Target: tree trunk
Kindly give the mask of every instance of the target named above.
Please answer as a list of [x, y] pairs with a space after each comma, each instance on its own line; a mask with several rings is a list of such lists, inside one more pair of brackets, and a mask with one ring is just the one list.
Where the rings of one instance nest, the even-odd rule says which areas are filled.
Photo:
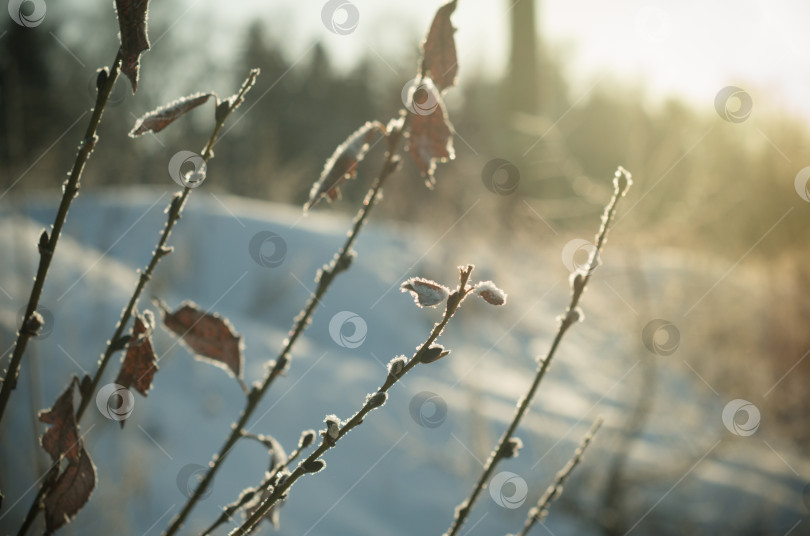
[[535, 28], [535, 6], [536, 0], [508, 0], [511, 31], [511, 50], [505, 92], [507, 99], [507, 107], [510, 112], [519, 112], [537, 115], [541, 112], [541, 101], [538, 82], [539, 78], [538, 49], [537, 34]]

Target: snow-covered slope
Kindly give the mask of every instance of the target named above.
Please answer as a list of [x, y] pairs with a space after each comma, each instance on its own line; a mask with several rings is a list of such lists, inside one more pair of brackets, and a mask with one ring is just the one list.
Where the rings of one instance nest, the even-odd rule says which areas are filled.
[[[282, 534], [336, 536], [441, 534], [449, 525], [454, 507], [466, 496], [490, 449], [512, 415], [514, 404], [531, 380], [535, 356], [545, 350], [567, 294], [567, 272], [559, 261], [538, 262], [533, 278], [522, 280], [502, 272], [486, 250], [462, 252], [436, 244], [440, 235], [371, 222], [354, 248], [360, 253], [352, 268], [336, 280], [294, 352], [290, 373], [273, 387], [249, 427], [253, 433], [270, 433], [291, 450], [303, 429], [320, 427], [326, 414], [348, 418], [385, 378], [385, 363], [398, 354], [410, 354], [424, 339], [440, 311], [418, 308], [397, 287], [405, 278], [421, 274], [453, 285], [458, 263], [477, 263], [477, 279], [493, 279], [511, 293], [508, 306], [497, 310], [479, 301], [465, 304], [441, 342], [454, 352], [440, 362], [417, 368], [392, 390], [389, 402], [326, 456], [328, 469], [295, 485], [282, 511]], [[633, 534], [703, 533], [784, 533], [809, 514], [802, 500], [810, 466], [767, 436], [766, 426], [750, 437], [735, 436], [724, 427], [720, 416], [727, 400], [711, 394], [679, 360], [658, 365], [657, 396], [647, 430], [631, 452], [630, 474], [653, 476], [631, 479], [626, 491], [633, 506]], [[14, 533], [31, 502], [33, 482], [43, 473], [44, 455], [34, 448], [33, 410], [50, 405], [72, 375], [92, 370], [136, 281], [136, 269], [146, 264], [164, 220], [170, 193], [147, 188], [83, 194], [75, 201], [41, 302], [51, 318], [46, 336], [32, 342], [1, 434], [0, 485], [5, 495], [0, 521], [1, 534]], [[154, 309], [152, 295], [174, 307], [187, 298], [228, 317], [245, 339], [247, 382], [256, 381], [280, 347], [293, 318], [314, 288], [313, 275], [341, 245], [350, 220], [318, 213], [302, 218], [298, 209], [201, 192], [194, 193], [171, 241], [176, 251], [162, 261], [139, 307]], [[65, 530], [65, 534], [157, 535], [184, 503], [190, 464], [206, 465], [243, 407], [244, 396], [236, 382], [220, 369], [196, 361], [166, 332], [158, 329], [154, 340], [162, 361], [148, 398], [136, 397], [134, 412], [123, 430], [93, 409], [82, 423], [86, 444], [98, 468], [99, 485], [89, 504]], [[595, 417], [603, 414], [607, 424], [545, 524], [553, 535], [600, 533], [588, 519], [598, 509], [608, 463], [642, 375], [636, 337], [616, 327], [610, 307], [596, 290], [584, 299], [588, 317], [565, 341], [532, 413], [519, 434], [526, 444], [518, 459], [501, 463], [498, 469], [515, 473], [529, 485], [526, 500], [517, 508], [503, 508], [486, 492], [466, 527], [471, 536], [514, 532]], [[8, 349], [34, 271], [36, 238], [52, 217], [56, 200], [47, 196], [0, 207], [0, 344]], [[245, 487], [259, 481], [269, 460], [259, 445], [245, 440], [231, 453], [210, 494], [194, 511], [183, 534], [197, 534]], [[345, 310], [356, 314], [364, 334], [329, 329], [333, 319]], [[277, 249], [265, 242], [266, 267], [255, 261], [257, 233], [275, 233]], [[807, 533], [810, 523], [801, 523], [791, 534]], [[118, 357], [104, 381], [113, 381]], [[560, 258], [556, 250], [539, 258]]]

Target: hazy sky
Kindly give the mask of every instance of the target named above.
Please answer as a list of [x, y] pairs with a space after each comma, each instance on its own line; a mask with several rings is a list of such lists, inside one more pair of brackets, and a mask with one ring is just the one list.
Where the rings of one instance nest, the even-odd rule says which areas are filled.
[[[754, 101], [754, 113], [768, 113], [776, 108], [810, 117], [810, 0], [681, 0], [677, 2], [634, 0], [538, 0], [537, 27], [554, 52], [562, 57], [575, 83], [572, 99], [576, 99], [605, 74], [605, 80], [624, 79], [631, 86], [644, 85], [652, 98], [677, 94], [710, 111], [717, 91], [728, 85], [738, 85], [750, 93]], [[322, 21], [323, 0], [253, 0], [241, 3], [189, 0], [184, 8], [178, 2], [176, 10], [189, 9], [200, 17], [213, 6], [222, 11], [218, 16], [234, 22], [257, 18], [267, 21], [273, 31], [289, 44], [291, 60], [303, 56], [315, 40], [322, 40], [335, 60], [350, 63], [369, 50], [374, 59], [405, 75], [412, 66], [395, 64], [405, 50], [415, 47], [414, 36], [423, 33], [440, 1], [432, 0], [350, 0], [360, 17], [355, 31], [342, 36], [328, 31]], [[507, 10], [513, 0], [461, 0], [453, 19], [456, 26], [462, 76], [478, 70], [496, 74], [501, 72], [507, 55]]]

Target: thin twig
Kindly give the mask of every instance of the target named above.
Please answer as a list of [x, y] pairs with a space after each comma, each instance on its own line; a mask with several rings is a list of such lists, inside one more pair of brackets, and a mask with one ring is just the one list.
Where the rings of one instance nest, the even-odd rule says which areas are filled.
[[534, 379], [527, 393], [520, 401], [510, 424], [491, 454], [469, 497], [456, 508], [453, 523], [444, 536], [457, 536], [472, 507], [494, 471], [496, 464], [506, 456], [507, 446], [525, 414], [528, 410], [539, 386], [546, 373], [558, 347], [564, 335], [573, 324], [580, 320], [581, 314], [577, 307], [581, 297], [594, 270], [599, 264], [599, 256], [605, 243], [610, 224], [614, 216], [618, 200], [624, 196], [632, 181], [628, 172], [620, 167], [616, 172], [614, 180], [614, 193], [602, 216], [602, 224], [596, 236], [596, 243], [589, 259], [587, 269], [573, 274], [571, 281], [571, 299], [565, 313], [560, 319], [558, 330], [546, 355], [540, 362]]
[[236, 502], [225, 507], [220, 515], [200, 536], [208, 536], [221, 525], [231, 520], [233, 515], [241, 508], [251, 501], [254, 497], [259, 496], [269, 489], [270, 489], [279, 473], [283, 470], [287, 470], [290, 464], [298, 458], [302, 452], [310, 444], [304, 445], [300, 444], [283, 463], [279, 463], [274, 466], [272, 471], [268, 473], [261, 483], [250, 493], [243, 494]]
[[406, 117], [402, 126], [386, 134], [388, 148], [380, 171], [355, 218], [346, 240], [330, 264], [321, 269], [317, 277], [317, 288], [300, 314], [294, 319], [294, 324], [276, 360], [271, 362], [269, 370], [260, 386], [253, 388], [248, 395], [245, 408], [218, 453], [214, 458], [209, 469], [178, 515], [173, 519], [163, 536], [172, 536], [179, 530], [187, 517], [208, 487], [228, 454], [241, 437], [248, 421], [275, 379], [281, 375], [288, 367], [293, 346], [309, 324], [313, 313], [337, 275], [348, 268], [354, 256], [352, 249], [358, 235], [379, 197], [386, 179], [398, 169], [399, 161], [397, 154], [399, 145], [409, 126], [410, 115]]
[[[621, 513], [624, 507], [626, 490], [626, 468], [634, 448], [638, 447], [640, 437], [645, 428], [654, 406], [653, 401], [658, 391], [658, 362], [654, 355], [649, 353], [642, 346], [639, 356], [642, 369], [638, 390], [633, 406], [633, 411], [624, 424], [618, 443], [614, 445], [612, 459], [606, 473], [601, 509], [604, 513], [601, 517], [605, 535], [625, 534], [627, 527], [622, 524], [627, 518]], [[632, 271], [630, 275], [635, 284], [635, 288], [642, 295], [634, 302], [644, 306], [637, 318], [651, 318], [652, 305], [647, 277], [642, 267], [637, 250], [633, 250], [633, 257], [628, 265]], [[637, 331], [642, 332], [643, 326], [639, 325]], [[639, 343], [644, 342], [639, 338]]]
[[39, 247], [40, 258], [36, 275], [31, 290], [23, 321], [17, 335], [13, 353], [0, 390], [0, 422], [2, 419], [12, 392], [16, 387], [22, 358], [29, 340], [32, 336], [36, 336], [42, 325], [34, 315], [38, 305], [48, 272], [72, 201], [78, 194], [82, 174], [98, 139], [97, 132], [104, 111], [120, 71], [122, 57], [119, 49], [108, 75], [97, 92], [95, 105], [89, 122], [70, 173], [63, 185], [63, 195], [50, 234], [45, 230], [40, 238]]
[[[91, 401], [105, 370], [113, 355], [123, 348], [119, 342], [145, 286], [150, 279], [159, 261], [171, 251], [166, 245], [174, 226], [180, 219], [184, 205], [191, 191], [187, 186], [181, 191], [177, 191], [167, 209], [167, 221], [147, 268], [141, 272], [138, 282], [122, 314], [89, 386], [80, 390], [81, 400], [76, 416], [77, 423], [80, 421]], [[217, 119], [216, 124], [209, 139], [204, 147], [202, 157], [206, 162], [213, 158], [213, 147], [225, 121], [230, 114], [243, 100], [245, 95], [254, 84], [259, 73], [258, 69], [253, 69], [250, 73], [227, 112]], [[42, 509], [45, 499], [56, 481], [56, 477], [44, 479], [29, 509], [18, 536], [23, 536]]]
[[[145, 287], [152, 276], [157, 265], [161, 259], [170, 253], [171, 249], [166, 246], [175, 225], [181, 218], [183, 209], [192, 189], [187, 186], [175, 193], [166, 211], [167, 220], [147, 267], [140, 274], [138, 281], [127, 305], [123, 310], [114, 332], [100, 361], [91, 383], [90, 388], [82, 392], [81, 402], [77, 411], [77, 421], [79, 421], [89, 405], [100, 382], [104, 372], [114, 353], [121, 349], [120, 341]], [[259, 69], [253, 69], [240, 89], [233, 104], [229, 106], [228, 111], [217, 118], [213, 131], [203, 149], [201, 156], [207, 164], [214, 156], [213, 147], [226, 120], [244, 99], [247, 92], [252, 88], [259, 73]]]
[[272, 494], [246, 519], [242, 525], [230, 533], [230, 536], [244, 536], [250, 533], [280, 499], [284, 497], [288, 489], [300, 478], [310, 472], [308, 468], [328, 450], [336, 445], [338, 441], [356, 427], [361, 424], [368, 413], [381, 405], [377, 395], [384, 394], [415, 366], [422, 362], [422, 357], [441, 334], [460, 305], [473, 288], [467, 284], [473, 269], [472, 265], [460, 268], [460, 279], [458, 288], [448, 297], [444, 314], [442, 320], [436, 324], [429, 336], [407, 363], [399, 374], [389, 374], [385, 381], [375, 394], [368, 397], [361, 409], [344, 424], [340, 427], [335, 436], [331, 436], [328, 429], [322, 435], [323, 439], [319, 447], [297, 466], [295, 470], [274, 487]]
[[539, 500], [536, 506], [530, 510], [526, 521], [522, 529], [517, 536], [527, 536], [534, 525], [544, 519], [547, 514], [551, 503], [561, 495], [565, 483], [570, 476], [575, 467], [579, 464], [586, 449], [601, 426], [603, 422], [601, 416], [594, 423], [581, 441], [573, 456], [561, 470], [556, 475], [554, 482], [549, 486], [544, 494]]
[[40, 487], [32, 503], [20, 528], [17, 533], [17, 536], [24, 536], [36, 518], [42, 507], [43, 501], [53, 482], [55, 482], [60, 468], [59, 464], [53, 464], [49, 470], [44, 482]]

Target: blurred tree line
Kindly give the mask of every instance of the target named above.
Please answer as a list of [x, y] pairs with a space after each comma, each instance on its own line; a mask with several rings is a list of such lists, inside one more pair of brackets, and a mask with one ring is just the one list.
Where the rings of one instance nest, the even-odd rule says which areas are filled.
[[[633, 172], [644, 198], [628, 215], [636, 229], [646, 229], [655, 240], [731, 254], [759, 239], [763, 225], [777, 221], [787, 207], [801, 202], [793, 188], [793, 179], [801, 167], [783, 155], [808, 155], [807, 125], [791, 117], [753, 117], [739, 125], [720, 119], [709, 102], [698, 111], [676, 100], [653, 108], [646, 105], [641, 91], [622, 86], [621, 81], [606, 78], [584, 96], [569, 87], [564, 69], [539, 37], [528, 54], [518, 31], [533, 35], [533, 27], [519, 24], [534, 15], [515, 9], [511, 67], [500, 81], [482, 76], [464, 78], [458, 90], [448, 94], [448, 106], [456, 131], [456, 163], [439, 168], [437, 192], [428, 192], [410, 165], [386, 193], [398, 199], [384, 208], [388, 217], [416, 221], [441, 206], [441, 217], [453, 221], [477, 198], [492, 205], [505, 229], [519, 230], [527, 216], [523, 199], [530, 199], [541, 216], [564, 230], [598, 214], [615, 165], [621, 163]], [[125, 136], [138, 115], [182, 94], [214, 89], [225, 96], [236, 87], [250, 66], [262, 68], [257, 100], [220, 143], [209, 187], [243, 196], [300, 204], [335, 146], [366, 120], [391, 118], [401, 106], [400, 89], [415, 72], [416, 56], [391, 62], [401, 66], [399, 77], [368, 55], [347, 72], [336, 69], [325, 47], [319, 42], [296, 64], [267, 25], [252, 23], [230, 61], [176, 56], [185, 44], [170, 33], [144, 57], [144, 85], [135, 97], [120, 83], [101, 133], [101, 141], [86, 174], [85, 186], [153, 183], [170, 185], [165, 163], [178, 150], [201, 146], [209, 130], [211, 110], [201, 111], [153, 139], [132, 140]], [[59, 184], [70, 163], [94, 90], [94, 66], [110, 62], [95, 50], [72, 59], [48, 24], [57, 18], [52, 16], [40, 28], [25, 28], [6, 22], [0, 42], [0, 185], [4, 190], [16, 182], [15, 189], [46, 188]], [[510, 161], [519, 171], [519, 184], [512, 195], [495, 195], [485, 187], [484, 166], [495, 157]], [[797, 214], [788, 216], [756, 253], [776, 254], [809, 235], [806, 222]], [[374, 164], [362, 168], [360, 182], [343, 188], [349, 202], [361, 199]], [[355, 203], [342, 203], [332, 209], [352, 211]]]
[[[532, 2], [519, 2], [514, 10], [510, 64], [502, 80], [485, 76], [461, 60], [462, 84], [446, 98], [455, 130], [456, 162], [438, 169], [436, 190], [429, 191], [409, 161], [389, 185], [379, 211], [392, 220], [431, 222], [436, 228], [447, 228], [476, 203], [487, 216], [464, 222], [470, 230], [491, 237], [505, 234], [536, 243], [538, 214], [559, 232], [591, 228], [609, 194], [611, 175], [619, 163], [633, 172], [636, 183], [625, 221], [639, 248], [669, 246], [700, 250], [736, 261], [744, 252], [772, 273], [777, 298], [754, 352], [775, 353], [773, 371], [785, 370], [800, 349], [810, 346], [806, 324], [788, 319], [809, 317], [806, 306], [794, 299], [810, 291], [805, 263], [809, 231], [806, 203], [794, 192], [794, 176], [810, 159], [808, 126], [796, 117], [757, 114], [760, 96], [754, 94], [754, 114], [739, 125], [721, 119], [710, 101], [696, 108], [675, 100], [649, 107], [642, 92], [607, 76], [587, 93], [570, 87], [560, 57], [526, 21], [534, 20]], [[210, 163], [207, 190], [302, 205], [326, 158], [347, 135], [369, 119], [387, 120], [401, 108], [401, 88], [416, 73], [416, 47], [410, 57], [388, 59], [400, 67], [396, 75], [371, 54], [359, 59], [349, 71], [336, 69], [327, 49], [317, 42], [303, 58], [293, 60], [272, 27], [254, 22], [243, 32], [240, 46], [226, 57], [191, 53], [217, 21], [196, 25], [193, 32], [171, 32], [158, 4], [151, 9], [152, 49], [143, 58], [141, 90], [133, 98], [123, 81], [118, 84], [100, 131], [100, 141], [85, 174], [84, 188], [151, 183], [174, 189], [165, 167], [177, 150], [200, 150], [209, 133], [214, 110], [211, 104], [158, 135], [135, 140], [126, 137], [137, 116], [180, 95], [212, 89], [227, 97], [253, 66], [263, 72], [251, 99], [217, 146], [217, 158]], [[59, 40], [60, 6], [53, 4], [44, 25], [25, 29], [8, 20], [0, 30], [0, 188], [14, 193], [37, 189], [56, 191], [69, 168], [95, 92], [95, 66], [109, 64], [118, 44], [113, 32], [65, 43]], [[343, 187], [344, 201], [328, 209], [352, 214], [366, 190], [382, 148], [378, 146], [356, 180]], [[496, 177], [483, 176], [487, 163], [496, 158], [511, 161], [520, 175], [510, 195], [493, 194], [485, 183], [506, 180], [503, 168]], [[72, 17], [84, 28], [114, 27], [114, 14], [87, 10]], [[784, 407], [809, 407], [807, 394], [795, 394], [802, 384], [786, 381], [785, 393], [804, 402]]]

